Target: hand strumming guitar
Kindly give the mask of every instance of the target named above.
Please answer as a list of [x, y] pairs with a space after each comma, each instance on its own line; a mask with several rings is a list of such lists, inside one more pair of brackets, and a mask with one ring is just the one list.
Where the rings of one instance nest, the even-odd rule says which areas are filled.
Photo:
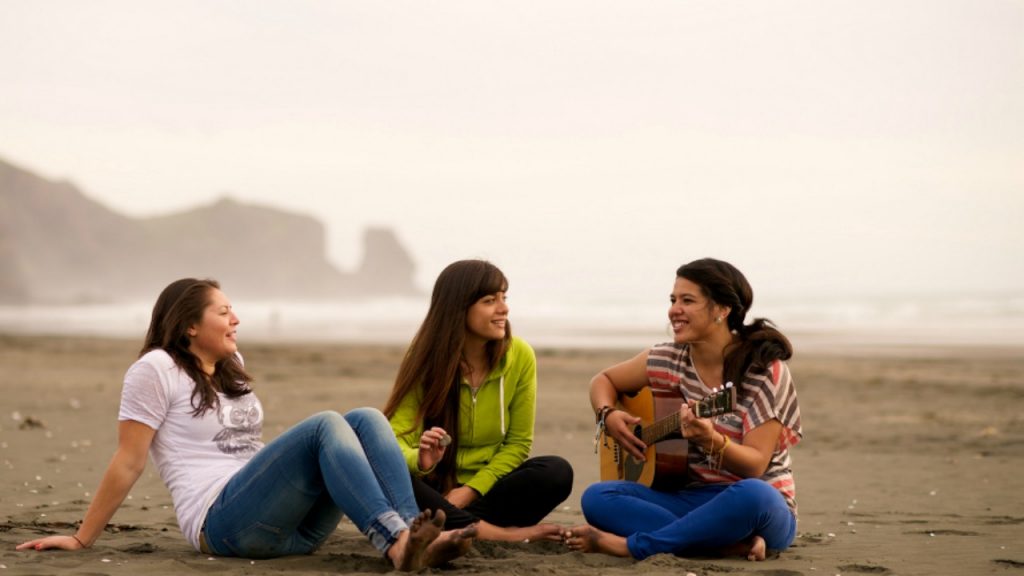
[[647, 447], [645, 443], [633, 433], [633, 428], [642, 422], [640, 418], [622, 410], [617, 409], [609, 412], [605, 417], [605, 433], [613, 437], [626, 452], [637, 460], [642, 462], [646, 460], [645, 454]]

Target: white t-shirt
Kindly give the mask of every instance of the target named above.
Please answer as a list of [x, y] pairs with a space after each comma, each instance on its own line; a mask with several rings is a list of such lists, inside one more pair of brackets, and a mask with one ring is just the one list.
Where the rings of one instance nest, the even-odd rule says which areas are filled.
[[209, 507], [226, 483], [263, 445], [261, 439], [263, 407], [253, 392], [234, 399], [218, 393], [219, 407], [194, 418], [191, 400], [194, 382], [164, 350], [154, 350], [145, 354], [129, 368], [125, 376], [118, 421], [133, 420], [157, 430], [149, 451], [162, 479], [170, 491], [181, 531], [195, 548], [199, 549], [199, 534]]

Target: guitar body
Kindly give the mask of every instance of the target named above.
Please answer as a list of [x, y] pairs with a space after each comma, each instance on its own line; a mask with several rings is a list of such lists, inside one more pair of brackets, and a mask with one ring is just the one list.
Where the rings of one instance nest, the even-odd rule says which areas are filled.
[[[646, 453], [646, 462], [639, 462], [623, 450], [613, 438], [606, 436], [599, 444], [601, 480], [625, 480], [634, 481], [659, 490], [681, 489], [686, 482], [688, 442], [677, 433], [675, 435], [648, 445]], [[642, 438], [642, 427], [677, 413], [683, 399], [672, 390], [655, 390], [645, 387], [632, 396], [624, 395], [619, 398], [619, 408], [643, 420], [633, 432]]]
[[[688, 442], [681, 436], [679, 410], [683, 399], [675, 389], [646, 387], [634, 394], [619, 396], [619, 408], [640, 418], [642, 422], [635, 426], [633, 432], [647, 447], [645, 462], [637, 461], [622, 449], [614, 439], [605, 434], [599, 443], [601, 480], [623, 480], [634, 481], [658, 490], [668, 491], [681, 489], [686, 484], [688, 465]], [[736, 388], [729, 382], [724, 386], [716, 389], [707, 397], [693, 404], [692, 409], [697, 418], [708, 418], [736, 410]]]

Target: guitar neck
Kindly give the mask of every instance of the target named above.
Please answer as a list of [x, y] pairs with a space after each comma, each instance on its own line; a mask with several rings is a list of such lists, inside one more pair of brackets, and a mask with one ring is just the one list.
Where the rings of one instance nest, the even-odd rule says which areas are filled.
[[[648, 445], [656, 443], [679, 432], [681, 428], [680, 414], [677, 410], [669, 415], [657, 420], [641, 429], [641, 440]], [[694, 414], [699, 418], [711, 416], [727, 411], [720, 406], [716, 409], [716, 402], [705, 403], [704, 401], [699, 401], [693, 407]], [[730, 411], [735, 401], [735, 395], [734, 390], [730, 389], [730, 395], [726, 399], [730, 400], [728, 406]]]
[[662, 418], [642, 428], [641, 435], [641, 440], [648, 445], [654, 444], [680, 431], [681, 427], [680, 417], [678, 412], [674, 412], [668, 416]]

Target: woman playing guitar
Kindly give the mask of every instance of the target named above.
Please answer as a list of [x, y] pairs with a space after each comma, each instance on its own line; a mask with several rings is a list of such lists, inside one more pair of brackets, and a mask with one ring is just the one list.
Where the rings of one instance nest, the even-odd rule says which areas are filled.
[[[645, 464], [648, 448], [635, 432], [642, 419], [616, 407], [621, 397], [649, 389], [657, 399], [674, 394], [679, 405], [679, 428], [688, 448], [682, 458], [688, 474], [680, 488], [667, 488], [655, 481], [655, 488], [625, 480], [604, 481], [590, 486], [580, 501], [588, 524], [571, 528], [562, 535], [570, 549], [643, 559], [659, 552], [686, 555], [740, 554], [752, 560], [763, 560], [768, 552], [785, 550], [793, 541], [796, 531], [795, 489], [788, 451], [802, 436], [796, 392], [785, 361], [793, 354], [789, 340], [764, 318], [743, 324], [753, 299], [752, 288], [739, 270], [725, 262], [707, 258], [688, 263], [678, 269], [668, 312], [674, 342], [655, 346], [596, 375], [591, 382], [591, 403], [604, 434], [631, 458]], [[735, 412], [702, 419], [692, 412], [697, 402], [733, 382], [736, 390]]]

